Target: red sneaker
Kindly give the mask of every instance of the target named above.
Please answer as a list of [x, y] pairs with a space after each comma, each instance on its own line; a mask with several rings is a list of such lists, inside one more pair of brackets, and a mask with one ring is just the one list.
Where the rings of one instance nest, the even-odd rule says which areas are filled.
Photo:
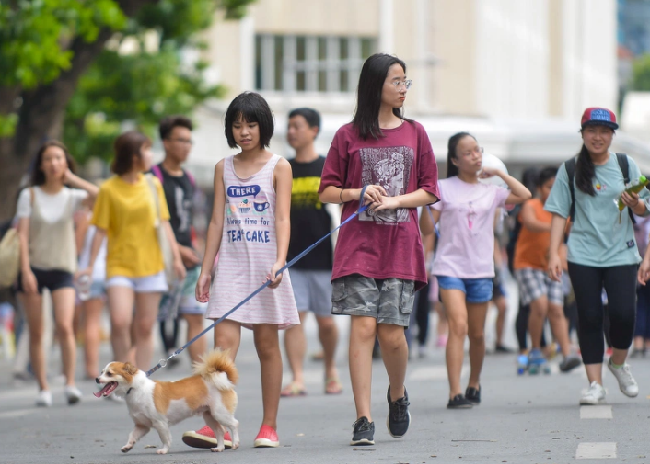
[[[217, 448], [217, 441], [212, 429], [206, 425], [201, 429], [197, 431], [189, 431], [182, 434], [182, 441], [187, 445], [194, 448], [205, 449]], [[232, 449], [232, 440], [228, 431], [225, 431], [224, 438], [224, 442], [226, 449]]]
[[262, 425], [258, 434], [254, 442], [254, 448], [275, 448], [279, 447], [279, 440], [276, 431], [271, 427], [266, 425]]

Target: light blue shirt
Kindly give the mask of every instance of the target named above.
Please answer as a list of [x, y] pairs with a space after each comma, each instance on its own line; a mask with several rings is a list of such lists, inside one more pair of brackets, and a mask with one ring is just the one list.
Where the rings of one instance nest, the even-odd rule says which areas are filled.
[[[609, 267], [638, 264], [641, 260], [634, 238], [633, 225], [626, 207], [622, 212], [615, 204], [625, 187], [622, 173], [615, 154], [611, 152], [608, 162], [603, 165], [596, 165], [593, 184], [597, 194], [592, 197], [575, 187], [575, 216], [568, 242], [568, 261], [576, 264], [593, 267]], [[566, 218], [570, 215], [571, 197], [568, 182], [568, 176], [563, 163], [559, 170], [549, 197], [544, 205], [546, 210]], [[639, 169], [632, 158], [628, 156], [630, 178], [632, 183], [637, 182], [641, 174]], [[650, 214], [648, 202], [650, 191], [643, 189], [639, 194], [646, 204], [646, 215]]]

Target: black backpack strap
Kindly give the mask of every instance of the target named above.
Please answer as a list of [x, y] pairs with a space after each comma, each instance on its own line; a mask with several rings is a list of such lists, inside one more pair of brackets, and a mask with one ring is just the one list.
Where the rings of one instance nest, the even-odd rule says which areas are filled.
[[[623, 153], [616, 153], [617, 161], [621, 170], [624, 179], [624, 183], [626, 187], [631, 181], [629, 173], [629, 164], [627, 155]], [[633, 224], [635, 223], [634, 214], [631, 208], [627, 208], [629, 216]]]
[[629, 168], [629, 164], [628, 159], [626, 154], [622, 153], [616, 153], [617, 160], [622, 173], [624, 179], [624, 183], [626, 186], [630, 183]]
[[575, 222], [575, 175], [576, 159], [572, 158], [564, 162], [565, 169], [568, 177], [568, 183], [571, 197], [571, 201], [570, 214], [571, 222]]

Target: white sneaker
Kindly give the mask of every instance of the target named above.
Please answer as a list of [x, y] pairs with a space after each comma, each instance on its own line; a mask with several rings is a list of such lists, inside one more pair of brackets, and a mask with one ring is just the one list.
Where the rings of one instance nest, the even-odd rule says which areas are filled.
[[605, 400], [606, 391], [597, 381], [593, 381], [590, 385], [590, 387], [585, 391], [583, 393], [580, 400], [580, 404], [586, 404], [584, 405], [593, 404], [597, 404], [600, 402]]
[[638, 386], [631, 373], [629, 364], [625, 363], [619, 368], [613, 367], [611, 357], [608, 363], [608, 367], [610, 371], [618, 381], [620, 389], [622, 393], [629, 397], [636, 397], [639, 391]]
[[42, 407], [48, 407], [52, 405], [52, 395], [51, 391], [40, 391], [37, 397], [36, 401], [36, 405]]
[[81, 391], [79, 390], [74, 386], [65, 386], [64, 389], [64, 395], [69, 405], [70, 404], [74, 404], [78, 403], [81, 399], [82, 395]]

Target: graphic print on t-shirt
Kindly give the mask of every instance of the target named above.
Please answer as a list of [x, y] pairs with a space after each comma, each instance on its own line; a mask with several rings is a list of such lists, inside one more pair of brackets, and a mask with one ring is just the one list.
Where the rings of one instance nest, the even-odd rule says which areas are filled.
[[320, 183], [320, 176], [306, 176], [304, 177], [295, 177], [293, 181], [291, 201], [291, 205], [292, 209], [297, 209], [320, 210], [324, 207], [319, 198], [318, 191]]
[[[411, 147], [404, 146], [360, 149], [360, 157], [362, 165], [362, 185], [378, 185], [384, 188], [391, 198], [405, 193], [409, 184], [414, 155]], [[408, 209], [396, 209], [398, 210], [366, 211], [359, 215], [359, 221], [374, 221], [380, 223], [394, 224], [402, 222], [410, 222], [410, 213]]]
[[270, 243], [269, 228], [273, 226], [271, 220], [266, 218], [270, 205], [264, 193], [260, 195], [261, 189], [259, 185], [250, 185], [248, 186], [229, 186], [226, 190], [226, 205], [225, 209], [226, 219], [225, 229], [228, 243], [240, 242], [242, 241], [258, 243]]

